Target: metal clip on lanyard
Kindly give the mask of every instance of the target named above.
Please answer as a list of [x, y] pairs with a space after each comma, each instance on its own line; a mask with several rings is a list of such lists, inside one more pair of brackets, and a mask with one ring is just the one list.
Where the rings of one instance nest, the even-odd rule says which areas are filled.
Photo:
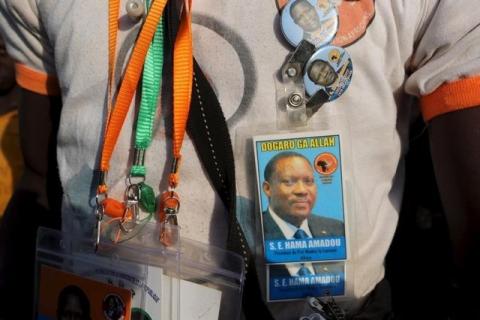
[[[108, 199], [108, 187], [106, 183], [106, 177], [113, 152], [133, 97], [136, 90], [147, 52], [162, 15], [163, 11], [168, 0], [155, 0], [152, 5], [141, 30], [125, 72], [113, 109], [111, 109], [111, 91], [114, 65], [115, 61], [116, 41], [118, 30], [119, 0], [110, 0], [109, 5], [109, 99], [109, 114], [106, 127], [100, 165], [101, 178], [97, 191], [97, 231], [96, 244], [97, 248], [100, 239], [101, 225], [104, 214], [110, 213], [113, 218], [129, 219], [129, 216], [118, 202]], [[175, 158], [179, 158], [189, 111], [192, 77], [192, 63], [191, 12], [190, 14], [191, 0], [185, 0], [185, 6], [184, 10], [186, 19], [182, 19], [181, 26], [175, 44], [174, 59], [174, 85], [174, 151]], [[183, 132], [181, 131], [183, 123]]]
[[120, 221], [120, 229], [126, 233], [130, 233], [136, 227], [139, 215], [139, 210], [140, 190], [138, 184], [132, 184], [127, 187], [125, 192], [125, 196], [126, 202], [124, 212]]

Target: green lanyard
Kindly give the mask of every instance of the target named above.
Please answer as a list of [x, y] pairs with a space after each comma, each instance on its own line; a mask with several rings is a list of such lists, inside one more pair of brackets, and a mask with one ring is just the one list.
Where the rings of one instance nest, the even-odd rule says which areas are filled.
[[[135, 153], [144, 153], [151, 144], [153, 133], [153, 125], [158, 103], [163, 70], [163, 45], [164, 39], [163, 18], [159, 24], [147, 54], [143, 72], [142, 85], [141, 100], [136, 127], [135, 140]], [[145, 177], [146, 171], [143, 161], [137, 161], [132, 167], [130, 172], [132, 176], [139, 177]], [[147, 0], [147, 6], [149, 1]]]
[[[160, 96], [163, 68], [164, 56], [163, 52], [164, 34], [163, 19], [161, 19], [147, 54], [143, 72], [141, 97], [141, 101], [137, 117], [135, 133], [135, 145], [134, 162], [130, 170], [130, 177], [140, 177], [145, 178], [147, 169], [144, 164], [146, 151], [152, 142], [154, 121]], [[143, 210], [149, 213], [154, 213], [156, 208], [155, 194], [152, 188], [142, 181], [138, 186], [140, 192], [139, 203]], [[150, 0], [146, 0], [146, 6], [149, 7]]]

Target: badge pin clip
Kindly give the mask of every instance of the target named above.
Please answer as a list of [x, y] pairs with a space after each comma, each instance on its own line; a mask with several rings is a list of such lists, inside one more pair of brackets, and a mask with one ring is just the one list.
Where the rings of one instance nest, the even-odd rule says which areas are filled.
[[104, 209], [102, 204], [97, 201], [96, 211], [95, 213], [97, 222], [96, 223], [96, 228], [95, 233], [96, 231], [95, 244], [95, 252], [97, 252], [99, 247], [100, 240], [101, 234], [101, 225], [103, 220], [104, 214]]
[[126, 233], [130, 233], [135, 227], [138, 223], [139, 212], [140, 192], [140, 187], [136, 184], [132, 184], [127, 187], [125, 194], [126, 202], [124, 213], [120, 221], [120, 229]]
[[101, 229], [103, 220], [105, 213], [104, 202], [108, 197], [106, 181], [107, 177], [107, 171], [100, 171], [99, 174], [99, 184], [97, 189], [97, 193], [95, 199], [96, 204], [95, 213], [96, 221], [95, 240], [94, 249], [96, 253], [99, 247], [101, 236]]
[[291, 128], [302, 127], [306, 126], [308, 121], [306, 106], [305, 91], [301, 76], [302, 74], [300, 66], [295, 63], [287, 63], [282, 70], [282, 80], [280, 81], [276, 80], [277, 90], [277, 121], [279, 127]]
[[171, 190], [163, 193], [160, 200], [159, 213], [159, 220], [163, 223], [162, 226], [160, 236], [160, 241], [166, 246], [172, 246], [176, 241], [178, 234], [177, 227], [178, 229], [178, 222], [177, 217], [180, 207], [180, 200], [178, 195], [175, 191]]
[[315, 46], [308, 42], [309, 41], [302, 40], [295, 50], [290, 56], [286, 63], [282, 67], [282, 75], [283, 81], [288, 81], [290, 80], [296, 82], [301, 81], [303, 74], [303, 68], [309, 59], [315, 51]]

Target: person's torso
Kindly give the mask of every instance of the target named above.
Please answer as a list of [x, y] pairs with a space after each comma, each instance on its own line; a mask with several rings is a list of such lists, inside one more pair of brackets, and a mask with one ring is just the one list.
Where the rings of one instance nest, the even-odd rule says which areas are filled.
[[[422, 3], [397, 0], [376, 2], [376, 16], [363, 38], [347, 48], [353, 62], [353, 80], [347, 92], [337, 100], [322, 107], [311, 121], [326, 121], [341, 118], [349, 132], [354, 175], [347, 186], [355, 197], [355, 206], [351, 211], [353, 215], [355, 251], [347, 263], [347, 279], [356, 279], [347, 285], [347, 294], [360, 298], [365, 296], [383, 276], [383, 260], [395, 229], [403, 184], [401, 159], [405, 148], [411, 101], [404, 96], [405, 66], [411, 54], [417, 27], [422, 14]], [[106, 103], [108, 55], [108, 10], [106, 1], [47, 0], [39, 4], [40, 14], [55, 53], [55, 62], [63, 95], [63, 109], [58, 141], [58, 161], [64, 193], [64, 229], [90, 232], [93, 220], [93, 171], [97, 168]], [[276, 91], [274, 77], [292, 49], [282, 37], [279, 25], [278, 11], [274, 0], [255, 1], [251, 0], [195, 0], [193, 6], [194, 55], [217, 95], [228, 124], [234, 147], [238, 129], [275, 122]], [[211, 185], [190, 139], [186, 137], [182, 151], [183, 156], [178, 193], [183, 197], [179, 217], [183, 236], [221, 246], [225, 245], [227, 224], [226, 210]], [[165, 126], [165, 118], [170, 119], [171, 105], [161, 104], [155, 127], [154, 140], [146, 155], [147, 180], [151, 186], [167, 187], [167, 173], [171, 164], [171, 126]], [[112, 196], [122, 199], [132, 154], [132, 132], [135, 108], [131, 107], [112, 159], [108, 179]], [[255, 186], [247, 181], [246, 165], [253, 155], [236, 152], [236, 163], [238, 195], [243, 202], [237, 214], [246, 234], [252, 234], [249, 216], [254, 214], [251, 204], [256, 194]], [[125, 1], [122, 1], [117, 66], [124, 66], [140, 25], [126, 18]]]

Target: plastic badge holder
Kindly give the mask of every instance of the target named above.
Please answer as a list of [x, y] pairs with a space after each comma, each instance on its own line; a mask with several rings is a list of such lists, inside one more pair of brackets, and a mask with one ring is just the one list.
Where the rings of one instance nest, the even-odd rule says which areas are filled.
[[[172, 303], [172, 314], [171, 319], [188, 320], [200, 318], [206, 320], [226, 319], [231, 320], [239, 319], [241, 312], [241, 307], [244, 278], [244, 263], [241, 256], [230, 251], [182, 237], [178, 237], [173, 239], [179, 254], [179, 274], [170, 274], [177, 279], [166, 283], [163, 289], [169, 291], [177, 300]], [[153, 232], [141, 232], [140, 239], [144, 235], [148, 235]], [[142, 241], [149, 245], [154, 241]], [[173, 229], [171, 234], [179, 235]], [[151, 228], [155, 224], [151, 224], [146, 227]]]
[[233, 252], [201, 243], [188, 239], [182, 238], [180, 244], [180, 253], [181, 257], [180, 274], [182, 280], [180, 282], [180, 320], [203, 319], [207, 320], [222, 319], [226, 319], [231, 320], [240, 319], [242, 300], [242, 295], [244, 280], [244, 263], [242, 257]]
[[[92, 319], [134, 319], [179, 320], [179, 291], [174, 289], [179, 287], [179, 273], [180, 267], [178, 246], [165, 247], [159, 241], [160, 225], [154, 224], [146, 226], [133, 241], [117, 244], [104, 241], [100, 243], [98, 251], [94, 251], [93, 239], [77, 237], [54, 230], [43, 228], [39, 229], [37, 240], [36, 265], [36, 319], [57, 319], [61, 312], [78, 315], [82, 312], [88, 312]], [[72, 308], [72, 301], [68, 307], [69, 297], [61, 295], [67, 292], [77, 294], [77, 309]], [[84, 310], [78, 310], [79, 305]]]
[[[354, 167], [353, 162], [349, 119], [342, 109], [328, 106], [328, 108], [323, 108], [307, 122], [307, 126], [290, 129], [280, 126], [273, 118], [270, 122], [259, 122], [251, 124], [247, 127], [237, 129], [235, 136], [235, 158], [241, 160], [237, 162], [237, 184], [239, 220], [245, 231], [249, 244], [256, 254], [256, 265], [262, 288], [263, 296], [274, 316], [297, 319], [301, 317], [306, 299], [291, 300], [287, 297], [269, 302], [269, 287], [267, 282], [268, 274], [267, 265], [280, 265], [284, 263], [269, 264], [265, 260], [264, 252], [265, 245], [262, 233], [262, 222], [260, 216], [262, 210], [259, 200], [259, 187], [255, 172], [256, 160], [254, 154], [252, 137], [262, 135], [290, 134], [297, 135], [314, 131], [321, 135], [328, 135], [332, 133], [340, 134], [342, 143], [344, 191], [344, 210], [347, 223], [345, 231], [348, 239], [347, 254], [347, 259], [332, 260], [321, 262], [320, 265], [330, 271], [344, 268], [344, 295], [330, 290], [330, 294], [334, 296], [336, 301], [340, 303], [342, 307], [346, 307], [353, 301], [355, 277], [353, 270], [354, 263], [358, 258], [356, 223], [355, 215], [358, 210], [354, 196], [355, 190]], [[319, 189], [317, 198], [327, 194]], [[319, 213], [329, 213], [331, 210], [318, 210]]]

